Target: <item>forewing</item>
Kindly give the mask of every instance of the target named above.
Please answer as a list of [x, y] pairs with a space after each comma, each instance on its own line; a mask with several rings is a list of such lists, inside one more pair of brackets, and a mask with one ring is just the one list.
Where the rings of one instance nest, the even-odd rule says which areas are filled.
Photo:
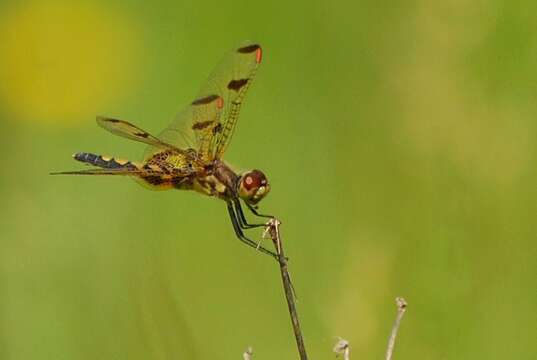
[[215, 154], [215, 158], [221, 158], [227, 147], [235, 129], [242, 103], [247, 91], [253, 80], [262, 58], [262, 49], [258, 44], [248, 43], [236, 49], [217, 67], [211, 76], [209, 87], [213, 86], [218, 87], [224, 100], [223, 118], [221, 130], [217, 136]]
[[[257, 67], [261, 61], [261, 47], [253, 43], [245, 43], [226, 55], [213, 71], [193, 102], [177, 116], [175, 120], [159, 135], [160, 139], [176, 146], [185, 145], [198, 151], [204, 160], [211, 160], [217, 158], [221, 158], [227, 147], [233, 133], [244, 97], [255, 75]], [[154, 152], [154, 149], [149, 148], [148, 153]]]

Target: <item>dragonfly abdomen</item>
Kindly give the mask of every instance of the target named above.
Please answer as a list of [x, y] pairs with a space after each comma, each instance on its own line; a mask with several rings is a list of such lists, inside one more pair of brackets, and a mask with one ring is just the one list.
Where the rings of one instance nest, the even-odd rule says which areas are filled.
[[73, 158], [78, 161], [106, 169], [135, 169], [138, 167], [127, 160], [117, 159], [100, 155], [89, 153], [83, 152], [73, 154]]

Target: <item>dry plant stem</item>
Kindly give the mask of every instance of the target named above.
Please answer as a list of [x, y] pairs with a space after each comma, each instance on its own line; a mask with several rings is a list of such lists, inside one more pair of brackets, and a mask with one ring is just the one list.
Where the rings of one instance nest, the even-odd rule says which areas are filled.
[[267, 224], [265, 234], [269, 234], [276, 248], [278, 256], [278, 260], [285, 294], [292, 323], [294, 333], [300, 358], [302, 360], [306, 360], [308, 359], [304, 343], [297, 313], [293, 288], [290, 278], [287, 266], [287, 260], [285, 256], [280, 234], [279, 229], [281, 222], [273, 217]]
[[244, 353], [243, 354], [243, 359], [246, 360], [250, 360], [252, 359], [253, 351], [252, 347], [248, 347]]
[[343, 359], [346, 360], [350, 360], [350, 348], [349, 343], [346, 339], [339, 338], [339, 340], [334, 347], [333, 352], [337, 353], [336, 354], [336, 358], [340, 357], [338, 356], [342, 354], [343, 354]]
[[406, 311], [407, 305], [406, 301], [402, 297], [396, 298], [397, 310], [397, 314], [396, 319], [393, 325], [387, 348], [385, 360], [391, 360], [395, 343], [396, 338], [400, 323]]

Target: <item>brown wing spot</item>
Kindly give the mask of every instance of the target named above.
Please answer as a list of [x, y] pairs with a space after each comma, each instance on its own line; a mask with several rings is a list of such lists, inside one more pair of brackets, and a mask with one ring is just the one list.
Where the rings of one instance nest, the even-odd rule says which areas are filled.
[[216, 100], [216, 99], [221, 98], [217, 95], [213, 94], [199, 99], [194, 100], [191, 104], [194, 105], [203, 105], [208, 104]]
[[222, 130], [222, 125], [223, 124], [219, 123], [213, 128], [213, 133], [214, 135], [220, 133]]
[[251, 45], [247, 45], [249, 46], [242, 47], [237, 50], [240, 53], [251, 53], [261, 48], [260, 47], [258, 44], [253, 44]]
[[245, 85], [248, 83], [248, 79], [245, 78], [245, 79], [232, 80], [228, 83], [227, 88], [231, 90], [238, 91]]
[[138, 133], [134, 133], [134, 135], [140, 137], [144, 138], [148, 138], [149, 136], [149, 134], [145, 132], [136, 132]]
[[103, 119], [103, 120], [108, 122], [115, 123], [121, 122], [121, 120], [114, 119], [110, 118], [105, 118], [107, 119]]
[[256, 57], [255, 59], [258, 64], [261, 62], [262, 56], [262, 50], [259, 44], [253, 44], [238, 49], [237, 52], [245, 54], [249, 54], [255, 51], [255, 55]]
[[209, 121], [197, 122], [192, 125], [192, 129], [195, 130], [200, 130], [204, 129], [209, 126], [215, 122], [212, 120], [207, 120]]

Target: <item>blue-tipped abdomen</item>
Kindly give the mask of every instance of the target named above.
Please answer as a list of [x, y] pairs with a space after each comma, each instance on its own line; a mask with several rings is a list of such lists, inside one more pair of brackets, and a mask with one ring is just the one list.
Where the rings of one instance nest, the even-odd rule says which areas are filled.
[[78, 161], [106, 169], [113, 169], [136, 168], [136, 166], [129, 161], [120, 159], [117, 159], [100, 155], [93, 154], [91, 153], [81, 152], [73, 155], [73, 158]]

